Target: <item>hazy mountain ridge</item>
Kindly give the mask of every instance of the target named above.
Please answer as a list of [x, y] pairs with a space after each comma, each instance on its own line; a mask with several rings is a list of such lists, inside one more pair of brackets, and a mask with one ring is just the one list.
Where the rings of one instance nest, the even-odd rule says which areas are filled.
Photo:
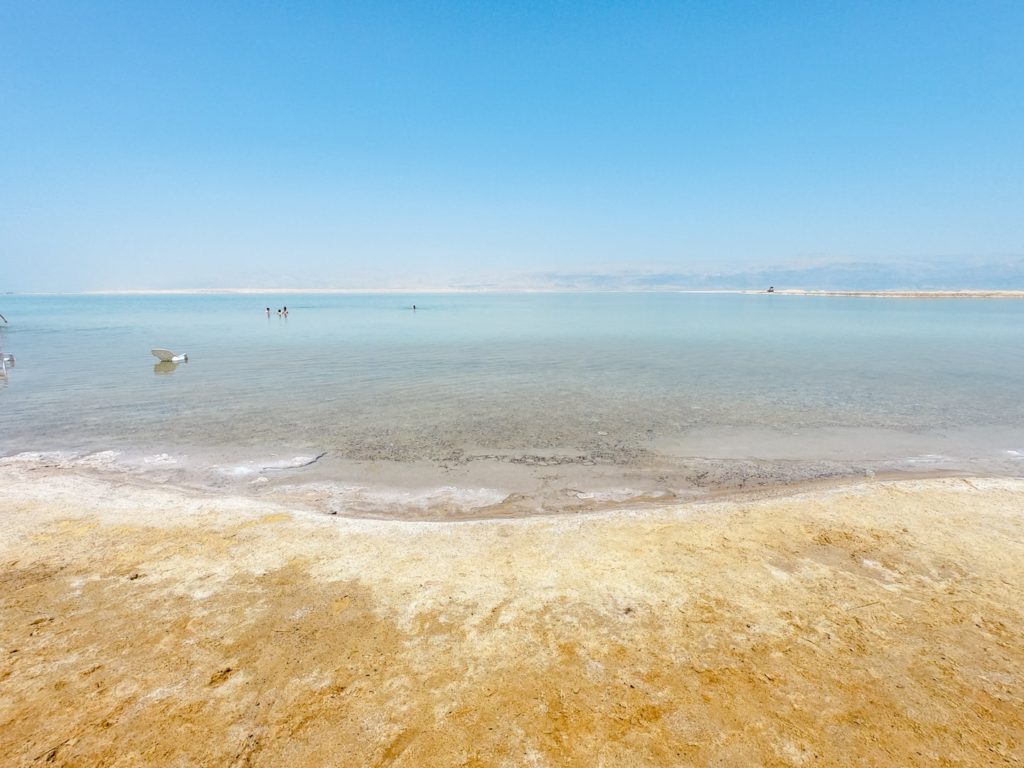
[[812, 290], [1015, 290], [1024, 289], [1024, 258], [974, 263], [923, 263], [883, 264], [868, 262], [853, 262], [808, 266], [780, 266], [712, 273], [657, 271], [653, 272], [565, 273], [550, 272], [526, 276], [523, 287], [547, 288], [553, 290], [695, 290], [763, 289], [769, 287]]
[[[1024, 258], [1009, 258], [1004, 260], [926, 262], [887, 264], [872, 262], [845, 262], [809, 265], [760, 266], [719, 271], [622, 270], [561, 272], [549, 271], [483, 278], [467, 275], [430, 278], [426, 275], [362, 276], [316, 279], [307, 274], [253, 274], [242, 280], [212, 275], [197, 279], [183, 279], [155, 285], [91, 285], [85, 290], [95, 292], [162, 292], [225, 291], [262, 292], [315, 290], [373, 292], [411, 292], [596, 291], [762, 290], [773, 285], [777, 290], [844, 291], [987, 291], [1024, 290]], [[65, 292], [69, 287], [56, 286], [43, 292]], [[33, 292], [22, 289], [11, 293]]]

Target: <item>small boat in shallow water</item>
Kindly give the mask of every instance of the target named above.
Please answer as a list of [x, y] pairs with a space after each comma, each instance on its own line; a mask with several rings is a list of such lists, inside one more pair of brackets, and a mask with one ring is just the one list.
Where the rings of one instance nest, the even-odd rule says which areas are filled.
[[162, 362], [171, 362], [176, 363], [183, 362], [187, 362], [188, 358], [187, 354], [183, 354], [179, 355], [167, 349], [155, 348], [150, 351], [155, 356]]

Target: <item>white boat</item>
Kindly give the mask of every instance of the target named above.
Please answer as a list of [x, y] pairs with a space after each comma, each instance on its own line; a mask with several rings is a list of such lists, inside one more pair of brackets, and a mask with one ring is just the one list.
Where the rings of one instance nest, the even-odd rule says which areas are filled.
[[187, 354], [181, 354], [179, 355], [170, 350], [158, 348], [154, 348], [150, 352], [162, 362], [171, 362], [176, 363], [183, 362], [187, 362], [188, 358]]

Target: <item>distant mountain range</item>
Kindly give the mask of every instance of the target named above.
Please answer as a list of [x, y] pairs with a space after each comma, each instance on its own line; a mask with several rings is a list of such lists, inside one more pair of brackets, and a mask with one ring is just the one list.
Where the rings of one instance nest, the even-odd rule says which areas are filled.
[[863, 262], [853, 262], [716, 272], [630, 271], [599, 273], [578, 272], [574, 273], [551, 272], [526, 275], [504, 287], [529, 289], [568, 290], [698, 290], [763, 289], [769, 286], [785, 289], [865, 291], [890, 290], [1024, 290], [1024, 258], [997, 261], [973, 262], [934, 262], [886, 264]]
[[105, 288], [99, 287], [95, 290], [120, 292], [183, 292], [208, 291], [274, 292], [300, 290], [416, 293], [436, 291], [585, 291], [764, 290], [773, 285], [778, 290], [844, 291], [1024, 291], [1024, 257], [1006, 259], [885, 263], [867, 262], [844, 262], [736, 268], [721, 271], [649, 269], [562, 272], [554, 270], [491, 278], [486, 280], [416, 277], [393, 275], [390, 280], [368, 280], [322, 279], [319, 289], [308, 288], [317, 281], [295, 275], [275, 275], [261, 278], [253, 277], [242, 283], [225, 279], [188, 280], [176, 285]]

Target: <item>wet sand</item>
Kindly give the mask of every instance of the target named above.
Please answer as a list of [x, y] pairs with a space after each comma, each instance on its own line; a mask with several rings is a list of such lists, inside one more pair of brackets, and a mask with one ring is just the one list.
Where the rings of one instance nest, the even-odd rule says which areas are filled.
[[303, 511], [281, 502], [134, 484], [74, 471], [16, 464], [0, 467], [4, 511], [0, 521], [0, 765], [502, 766], [1021, 765], [1024, 752], [1024, 480], [951, 478], [854, 484], [756, 500], [716, 501], [593, 514], [451, 523], [357, 520]]

